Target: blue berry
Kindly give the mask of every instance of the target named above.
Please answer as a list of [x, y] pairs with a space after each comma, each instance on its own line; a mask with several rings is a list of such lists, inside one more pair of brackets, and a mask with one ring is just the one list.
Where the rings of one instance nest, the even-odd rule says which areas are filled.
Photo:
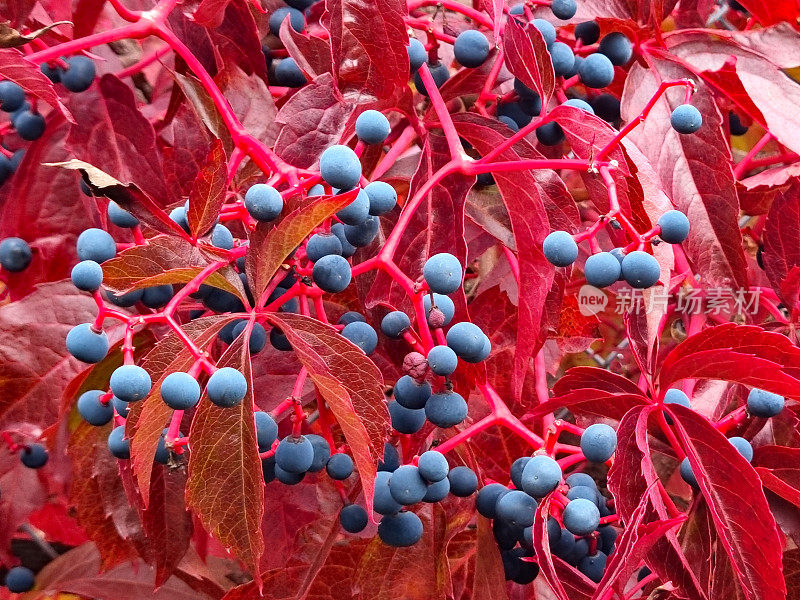
[[[374, 511], [383, 515], [388, 515], [396, 513], [401, 510], [402, 506], [391, 496], [389, 485], [393, 472], [379, 470], [376, 475], [374, 489], [374, 504], [373, 502]], [[394, 470], [400, 467], [398, 465]]]
[[459, 497], [467, 497], [473, 494], [477, 490], [478, 480], [474, 471], [466, 466], [457, 466], [450, 470], [448, 474], [448, 478], [450, 483], [450, 491], [452, 495]]
[[587, 535], [594, 531], [598, 527], [600, 518], [599, 510], [595, 503], [585, 499], [580, 498], [570, 501], [564, 509], [563, 514], [563, 522], [565, 527], [571, 532], [576, 535]]
[[605, 36], [600, 42], [598, 47], [598, 51], [609, 59], [613, 65], [619, 66], [623, 66], [631, 60], [633, 52], [633, 46], [630, 40], [623, 34], [619, 32], [614, 32]]
[[370, 203], [368, 194], [363, 190], [360, 189], [355, 199], [348, 205], [335, 214], [345, 225], [359, 225], [365, 221], [369, 215]]
[[670, 119], [673, 129], [679, 133], [684, 134], [694, 134], [702, 125], [702, 116], [698, 109], [692, 105], [688, 104], [684, 104], [675, 108], [672, 113]]
[[368, 110], [361, 113], [356, 120], [355, 127], [355, 132], [360, 141], [366, 144], [378, 144], [384, 142], [388, 136], [391, 130], [389, 121], [383, 114], [375, 110]]
[[465, 30], [457, 36], [453, 47], [456, 60], [465, 67], [474, 68], [483, 64], [489, 55], [490, 49], [489, 41], [484, 34], [476, 30]]
[[[433, 80], [437, 88], [441, 88], [450, 77], [450, 72], [447, 66], [441, 62], [432, 63], [428, 62], [428, 67]], [[414, 82], [417, 92], [424, 96], [429, 95], [418, 72], [414, 73]]]
[[687, 456], [680, 464], [680, 474], [684, 481], [694, 488], [699, 490], [699, 485], [695, 475], [694, 474], [690, 462]]
[[231, 407], [240, 403], [246, 395], [248, 386], [247, 381], [243, 374], [239, 371], [230, 367], [224, 367], [214, 372], [210, 377], [206, 386], [206, 392], [210, 401], [215, 404], [221, 407]]
[[608, 286], [616, 282], [619, 278], [621, 274], [621, 264], [619, 260], [609, 252], [601, 252], [587, 258], [584, 268], [584, 273], [588, 284], [600, 288]]
[[531, 122], [532, 115], [527, 113], [530, 111], [528, 109], [532, 109], [530, 104], [526, 105], [527, 110], [523, 108], [523, 99], [519, 102], [506, 102], [498, 103], [497, 108], [497, 112], [498, 118], [502, 116], [508, 117], [514, 121], [518, 128], [524, 127]]
[[364, 191], [369, 199], [369, 214], [373, 216], [379, 216], [388, 213], [396, 206], [397, 200], [397, 192], [390, 184], [380, 181], [374, 181], [364, 187]]
[[357, 225], [352, 225], [346, 224], [343, 228], [344, 235], [346, 239], [354, 248], [365, 247], [369, 245], [376, 237], [380, 228], [380, 221], [378, 217], [372, 216], [367, 216], [364, 221]]
[[23, 140], [32, 141], [39, 139], [44, 132], [46, 125], [44, 117], [40, 114], [25, 110], [15, 115], [12, 120], [13, 125], [19, 135]]
[[466, 419], [468, 412], [468, 407], [466, 402], [460, 394], [450, 391], [443, 391], [443, 392], [431, 395], [425, 405], [425, 410], [426, 418], [433, 424], [441, 428], [448, 428], [459, 424]]
[[621, 266], [621, 273], [626, 282], [635, 288], [640, 289], [648, 288], [654, 285], [658, 280], [660, 276], [660, 266], [656, 259], [651, 255], [643, 251], [636, 250], [627, 254], [623, 259]]
[[391, 421], [392, 428], [396, 431], [403, 434], [411, 434], [416, 433], [421, 430], [425, 423], [426, 415], [424, 409], [409, 409], [400, 404], [396, 401], [391, 401], [387, 406]]
[[592, 114], [595, 112], [591, 105], [587, 102], [581, 99], [576, 98], [565, 101], [563, 105], [578, 108]]
[[345, 480], [351, 476], [354, 470], [354, 464], [352, 459], [349, 455], [342, 453], [336, 453], [330, 457], [326, 464], [326, 472], [333, 480]]
[[405, 375], [396, 381], [393, 391], [394, 397], [401, 406], [414, 410], [423, 408], [431, 395], [431, 386], [426, 382], [419, 384], [411, 376]]
[[552, 264], [557, 267], [567, 267], [574, 263], [578, 255], [578, 247], [573, 238], [567, 231], [554, 231], [547, 236], [543, 243], [543, 251], [546, 259]]
[[476, 499], [476, 508], [481, 515], [489, 519], [494, 519], [496, 516], [496, 509], [497, 503], [501, 497], [510, 492], [508, 488], [498, 483], [491, 483], [481, 488], [478, 492]]
[[269, 338], [270, 343], [276, 350], [287, 352], [292, 350], [292, 346], [283, 332], [276, 328], [272, 328], [270, 331]]
[[599, 527], [598, 531], [600, 535], [600, 539], [599, 540], [601, 549], [604, 554], [608, 555], [613, 552], [617, 538], [619, 534], [618, 530], [614, 527], [609, 525], [604, 525]]
[[297, 485], [303, 480], [306, 474], [305, 472], [295, 473], [288, 471], [282, 468], [276, 463], [274, 468], [276, 480], [286, 485]]
[[35, 575], [30, 569], [21, 566], [17, 566], [10, 569], [7, 573], [5, 579], [5, 585], [11, 593], [23, 593], [33, 589], [35, 582]]
[[368, 516], [366, 510], [359, 505], [351, 504], [344, 507], [340, 513], [339, 518], [340, 523], [343, 529], [350, 533], [358, 533], [365, 529], [368, 523]]
[[314, 461], [314, 447], [309, 439], [305, 436], [301, 435], [296, 437], [289, 435], [281, 440], [276, 450], [275, 454], [276, 466], [287, 472], [296, 474], [308, 472]]
[[538, 18], [531, 21], [531, 23], [542, 35], [548, 47], [549, 48], [556, 40], [556, 31], [553, 25], [544, 19]]
[[185, 206], [180, 206], [175, 208], [171, 211], [169, 215], [170, 219], [180, 226], [186, 233], [190, 232], [187, 215], [187, 211]]
[[600, 551], [596, 551], [594, 555], [588, 555], [582, 558], [578, 564], [578, 570], [596, 583], [600, 582], [603, 576], [605, 570], [607, 559], [606, 554]]
[[341, 243], [335, 235], [328, 233], [319, 233], [311, 236], [306, 245], [306, 254], [309, 259], [314, 262], [327, 255], [341, 255], [342, 247]]
[[765, 418], [769, 418], [777, 415], [783, 410], [785, 403], [784, 397], [758, 388], [753, 388], [749, 393], [747, 400], [747, 410], [752, 416]]
[[301, 32], [305, 27], [305, 18], [302, 12], [294, 8], [287, 7], [283, 7], [274, 11], [270, 16], [268, 21], [270, 32], [274, 35], [279, 35], [281, 25], [288, 15], [290, 26], [297, 32]]
[[212, 230], [211, 241], [212, 245], [216, 247], [228, 250], [232, 250], [234, 243], [234, 239], [232, 234], [228, 228], [220, 224], [216, 224]]
[[[257, 354], [265, 347], [267, 339], [267, 334], [265, 328], [259, 323], [254, 323], [250, 334], [249, 343], [249, 350], [251, 354]], [[242, 320], [234, 325], [233, 334], [234, 339], [243, 333], [247, 325], [247, 320]]]
[[[296, 297], [292, 297], [281, 305], [279, 308], [280, 312], [287, 312], [296, 313], [299, 309], [299, 302]], [[268, 303], [273, 303], [287, 293], [289, 289], [279, 286], [271, 293], [268, 299]]]
[[659, 236], [663, 241], [671, 244], [675, 244], [683, 242], [689, 234], [690, 226], [689, 220], [683, 212], [676, 210], [671, 210], [664, 213], [658, 220], [658, 224], [661, 229]]
[[577, 4], [575, 0], [553, 0], [551, 4], [551, 10], [556, 18], [563, 20], [568, 20], [575, 16], [577, 9]]
[[536, 129], [536, 135], [539, 142], [546, 146], [554, 146], [560, 144], [565, 138], [563, 130], [559, 124], [553, 121], [551, 121], [542, 125]]
[[105, 357], [108, 352], [109, 344], [107, 336], [104, 331], [95, 332], [91, 323], [84, 323], [73, 327], [67, 335], [66, 340], [66, 346], [69, 353], [80, 361], [88, 363], [96, 363], [101, 361]]
[[60, 83], [62, 70], [59, 66], [52, 66], [45, 62], [40, 65], [40, 71], [53, 83]]
[[399, 504], [406, 506], [413, 505], [423, 500], [427, 490], [427, 483], [421, 476], [418, 468], [412, 465], [402, 465], [393, 473], [389, 482], [389, 489], [392, 496]]
[[25, 91], [16, 83], [9, 80], [4, 80], [0, 82], [0, 110], [10, 113], [16, 111], [24, 106], [25, 102]]
[[749, 128], [743, 124], [740, 118], [737, 114], [730, 110], [728, 114], [729, 129], [732, 136], [742, 136], [748, 132]]
[[446, 335], [446, 340], [447, 344], [457, 355], [463, 359], [474, 359], [481, 355], [484, 343], [485, 335], [477, 325], [469, 322], [459, 322], [450, 327]]
[[256, 411], [254, 415], [258, 448], [260, 452], [265, 452], [269, 450], [278, 437], [278, 425], [268, 413], [261, 411]]
[[377, 348], [378, 338], [377, 334], [373, 328], [367, 323], [356, 321], [345, 326], [341, 333], [341, 335], [363, 350], [365, 354], [370, 355]]
[[535, 511], [538, 505], [535, 499], [526, 493], [519, 490], [513, 490], [498, 499], [496, 506], [496, 518], [501, 519], [518, 528], [524, 528], [532, 525]]
[[581, 473], [579, 472], [570, 474], [565, 480], [566, 484], [571, 487], [582, 486], [589, 487], [596, 490], [598, 486], [592, 476], [586, 473]]
[[315, 284], [325, 292], [336, 293], [343, 291], [349, 284], [352, 278], [352, 274], [350, 265], [344, 257], [336, 255], [328, 255], [319, 259], [314, 265], [312, 271], [312, 277]]
[[565, 76], [573, 71], [575, 62], [575, 56], [571, 49], [568, 45], [561, 42], [555, 42], [550, 46], [549, 50], [555, 74], [559, 76]]
[[194, 377], [184, 372], [173, 372], [166, 376], [162, 382], [160, 388], [160, 393], [162, 398], [166, 405], [175, 410], [187, 410], [196, 406], [199, 401], [201, 394], [201, 389], [199, 384]]
[[64, 59], [67, 64], [67, 69], [62, 72], [60, 78], [62, 84], [70, 91], [76, 93], [82, 92], [88, 89], [91, 85], [96, 75], [96, 69], [93, 61], [85, 56], [77, 55]]
[[585, 457], [591, 462], [602, 463], [608, 460], [613, 454], [616, 449], [617, 443], [617, 436], [615, 430], [611, 427], [605, 424], [596, 423], [586, 428], [581, 436], [580, 445]]
[[596, 115], [608, 122], [613, 124], [620, 120], [620, 100], [611, 95], [606, 93], [602, 93], [596, 97], [591, 101]]
[[384, 334], [385, 335], [391, 338], [400, 338], [404, 332], [410, 328], [411, 324], [408, 315], [401, 311], [392, 311], [384, 316], [381, 322], [381, 329]]
[[672, 388], [667, 391], [663, 400], [665, 404], [678, 404], [688, 408], [691, 408], [690, 400], [686, 394], [682, 391], [678, 389]]
[[277, 218], [281, 214], [284, 205], [282, 196], [274, 187], [264, 184], [255, 184], [249, 188], [245, 195], [245, 206], [249, 214], [258, 221], [271, 221]]
[[591, 45], [595, 43], [599, 40], [600, 32], [600, 26], [594, 21], [588, 21], [577, 24], [574, 32], [576, 40], [580, 40], [585, 45]]
[[429, 484], [425, 495], [423, 498], [423, 502], [430, 503], [435, 503], [440, 502], [445, 499], [450, 492], [450, 484], [449, 479], [445, 478], [439, 481]]
[[[455, 313], [455, 306], [453, 300], [447, 296], [442, 294], [433, 294], [433, 305], [432, 307], [430, 294], [426, 294], [423, 299], [424, 308], [429, 324], [433, 327], [440, 327], [449, 325], [453, 318]], [[432, 308], [434, 307], [439, 310], [444, 318], [443, 322], [436, 324], [432, 324]]]
[[98, 263], [101, 263], [112, 258], [116, 255], [116, 244], [112, 236], [107, 232], [101, 229], [95, 228], [89, 228], [80, 234], [77, 241], [77, 252], [79, 260], [92, 260]]
[[614, 67], [610, 60], [603, 54], [595, 53], [584, 58], [578, 69], [578, 74], [582, 83], [590, 88], [604, 88], [611, 84], [614, 78]]
[[414, 545], [421, 539], [423, 532], [423, 526], [421, 521], [417, 515], [412, 512], [403, 512], [384, 516], [381, 520], [378, 527], [378, 536], [386, 545], [394, 547], [406, 547]]
[[749, 441], [741, 437], [733, 437], [728, 440], [736, 449], [748, 462], [752, 462], [754, 454], [753, 448]]
[[558, 486], [562, 478], [562, 472], [561, 468], [553, 458], [543, 455], [538, 455], [531, 458], [524, 467], [521, 477], [521, 488], [528, 494], [534, 497], [542, 497], [551, 492]]
[[425, 264], [423, 270], [423, 274], [426, 282], [431, 291], [441, 294], [448, 294], [454, 292], [460, 287], [463, 277], [463, 269], [458, 259], [450, 253], [438, 253], [428, 259]]
[[4, 269], [10, 272], [20, 272], [28, 267], [32, 259], [32, 252], [30, 247], [27, 242], [17, 237], [4, 238], [0, 244], [0, 265]]
[[448, 346], [440, 346], [432, 347], [427, 356], [427, 362], [429, 367], [435, 374], [443, 376], [449, 376], [457, 369], [457, 354]]
[[350, 257], [355, 253], [356, 249], [348, 240], [347, 237], [345, 227], [342, 223], [334, 223], [331, 227], [331, 233], [335, 235], [340, 241], [342, 248], [341, 255], [346, 258]]
[[353, 322], [357, 321], [362, 322], [366, 322], [365, 317], [359, 313], [354, 311], [348, 311], [341, 316], [338, 320], [338, 324], [342, 325], [346, 325]]
[[335, 145], [326, 149], [322, 154], [319, 163], [321, 176], [328, 184], [343, 191], [352, 189], [359, 183], [362, 172], [360, 160], [353, 150], [343, 145]]
[[148, 372], [140, 366], [134, 365], [122, 365], [113, 371], [110, 378], [110, 388], [114, 395], [124, 402], [134, 402], [143, 399], [149, 394], [152, 385], [151, 378]]
[[141, 300], [144, 305], [150, 308], [156, 309], [164, 307], [172, 298], [174, 294], [174, 290], [172, 284], [165, 284], [163, 285], [150, 287], [142, 290]]
[[597, 496], [598, 492], [595, 488], [587, 486], [571, 486], [567, 494], [567, 498], [571, 500], [579, 498], [583, 498], [591, 501], [597, 504]]
[[427, 481], [431, 483], [435, 483], [444, 480], [447, 476], [449, 472], [449, 466], [446, 457], [441, 453], [435, 450], [429, 450], [420, 455], [418, 462], [418, 467], [420, 475]]
[[519, 127], [515, 121], [509, 117], [502, 115], [498, 117], [498, 121], [499, 121], [507, 126], [514, 132], [518, 131]]
[[122, 417], [127, 417], [129, 412], [129, 408], [128, 403], [122, 401], [118, 398], [114, 396], [111, 400], [111, 404], [112, 404], [117, 414]]
[[114, 427], [108, 437], [107, 444], [110, 452], [115, 458], [122, 459], [130, 459], [130, 440], [125, 438], [125, 425]]
[[144, 292], [143, 288], [137, 290], [133, 290], [124, 294], [114, 294], [113, 292], [106, 290], [106, 296], [108, 301], [117, 306], [124, 307], [130, 307], [134, 305], [142, 299]]
[[107, 208], [107, 212], [109, 219], [113, 224], [123, 228], [131, 228], [139, 225], [139, 220], [129, 212], [121, 207], [114, 201], [110, 201]]
[[312, 445], [314, 452], [314, 457], [311, 465], [308, 469], [308, 471], [313, 473], [318, 472], [324, 469], [327, 462], [331, 455], [331, 451], [330, 446], [326, 440], [321, 436], [314, 434], [308, 434], [306, 437]]
[[107, 424], [113, 418], [114, 410], [110, 402], [102, 403], [101, 398], [105, 393], [100, 390], [89, 390], [80, 396], [77, 403], [77, 409], [82, 418], [90, 424], [96, 426], [101, 426]]
[[411, 71], [416, 72], [427, 60], [428, 56], [424, 46], [420, 41], [415, 38], [410, 38], [409, 44], [406, 48], [408, 53]]
[[35, 443], [31, 443], [24, 447], [20, 453], [20, 459], [23, 465], [29, 468], [37, 469], [43, 467], [48, 461], [49, 455], [45, 447], [41, 444]]

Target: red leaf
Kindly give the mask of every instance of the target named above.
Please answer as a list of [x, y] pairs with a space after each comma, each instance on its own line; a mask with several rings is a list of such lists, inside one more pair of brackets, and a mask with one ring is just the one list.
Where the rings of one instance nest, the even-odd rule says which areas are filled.
[[197, 592], [175, 577], [171, 579], [158, 589], [154, 590], [154, 573], [152, 569], [138, 561], [133, 563], [116, 566], [109, 570], [102, 563], [95, 544], [87, 543], [68, 552], [53, 560], [38, 573], [36, 591], [26, 595], [33, 600], [42, 600], [55, 597], [61, 592], [99, 599], [110, 598], [121, 600], [139, 600], [145, 597], [155, 600], [206, 600], [212, 597]]
[[798, 299], [797, 284], [789, 285], [788, 276], [792, 269], [800, 266], [800, 181], [794, 180], [788, 189], [775, 197], [767, 217], [763, 235], [764, 249], [762, 257], [765, 271], [773, 288], [786, 306], [795, 307]]
[[344, 100], [336, 91], [330, 74], [324, 73], [305, 86], [295, 94], [283, 105], [275, 118], [280, 130], [273, 149], [282, 159], [299, 168], [307, 168], [313, 165], [325, 149], [332, 144], [337, 143], [354, 108], [353, 104]]
[[781, 334], [765, 331], [759, 327], [739, 325], [730, 323], [709, 328], [687, 339], [669, 352], [662, 362], [659, 378], [659, 389], [664, 391], [674, 382], [688, 378], [718, 379], [736, 382], [774, 392], [785, 396], [800, 397], [800, 350]]
[[331, 48], [328, 40], [309, 35], [305, 35], [294, 30], [288, 19], [283, 22], [280, 31], [280, 38], [290, 55], [302, 70], [313, 79], [324, 73], [332, 73], [332, 65]]
[[[184, 239], [165, 235], [160, 235], [150, 239], [147, 245], [134, 246], [121, 252], [114, 258], [103, 263], [104, 285], [121, 292], [159, 285], [187, 283], [213, 262], [212, 258]], [[225, 266], [210, 275], [203, 283], [235, 294], [241, 298], [245, 297], [244, 289], [238, 276], [230, 266]]]
[[[670, 115], [673, 108], [683, 102], [683, 90], [674, 90], [658, 101], [646, 121], [631, 133], [631, 139], [656, 169], [665, 190], [677, 208], [687, 214], [692, 226], [689, 236], [683, 245], [696, 272], [702, 276], [707, 286], [742, 289], [747, 285], [746, 265], [737, 218], [739, 209], [726, 139], [723, 135], [721, 116], [707, 87], [701, 86], [691, 100], [703, 115], [704, 123], [700, 130], [691, 136], [678, 134], [670, 126]], [[622, 99], [622, 116], [625, 121], [633, 120], [652, 96], [661, 81], [688, 77], [692, 74], [673, 63], [652, 59], [654, 71], [635, 65], [631, 68]]]
[[245, 399], [235, 407], [220, 407], [210, 402], [204, 393], [193, 418], [190, 432], [191, 444], [186, 491], [187, 504], [200, 519], [206, 529], [227, 548], [231, 548], [238, 558], [248, 566], [255, 579], [259, 578], [259, 561], [264, 549], [264, 540], [261, 534], [260, 524], [264, 510], [264, 482], [256, 440], [252, 379], [248, 344], [243, 344], [243, 337], [238, 337], [218, 361], [219, 368], [227, 366], [241, 370], [248, 382], [248, 390]]
[[541, 98], [543, 107], [547, 106], [555, 87], [555, 77], [551, 58], [545, 41], [538, 29], [529, 23], [522, 25], [514, 18], [508, 18], [503, 33], [502, 40], [506, 64], [513, 75], [530, 89], [536, 91]]
[[[248, 75], [235, 64], [230, 64], [216, 76], [215, 80], [239, 120], [248, 134], [268, 144], [272, 144], [278, 132], [278, 128], [275, 122], [277, 109], [267, 86], [261, 77], [254, 75]], [[264, 63], [263, 54], [259, 48], [259, 56], [262, 64]]]
[[794, 24], [800, 14], [800, 8], [796, 3], [788, 2], [762, 2], [759, 0], [744, 0], [740, 3], [765, 26], [784, 21]]
[[124, 184], [133, 183], [162, 206], [171, 204], [174, 200], [166, 186], [155, 132], [149, 120], [138, 110], [132, 89], [111, 74], [105, 74], [91, 90], [71, 96], [71, 105], [76, 113], [81, 115], [80, 122], [71, 128], [66, 145], [75, 157], [96, 166]]
[[195, 238], [208, 232], [214, 225], [218, 218], [220, 210], [226, 199], [227, 181], [227, 163], [224, 149], [220, 140], [215, 139], [209, 152], [205, 163], [196, 178], [189, 195], [189, 206], [187, 217], [190, 229]]
[[[28, 423], [44, 428], [55, 422], [59, 413], [59, 401], [66, 384], [84, 370], [85, 366], [67, 353], [64, 340], [70, 329], [76, 324], [93, 320], [96, 312], [95, 303], [90, 296], [75, 289], [70, 281], [40, 285], [33, 293], [21, 300], [0, 307], [0, 362], [3, 366], [0, 382], [0, 422], [4, 425]], [[31, 315], [36, 315], [35, 327], [31, 323]]]
[[472, 597], [476, 599], [481, 598], [490, 598], [494, 600], [506, 600], [507, 598], [504, 569], [497, 543], [492, 532], [491, 521], [481, 516], [477, 516], [477, 528], [475, 559], [472, 592]]
[[[524, 375], [530, 360], [544, 342], [546, 331], [544, 327], [548, 321], [544, 302], [554, 280], [555, 268], [545, 259], [541, 249], [543, 240], [551, 231], [550, 220], [577, 220], [574, 203], [563, 182], [552, 172], [539, 171], [497, 172], [493, 174], [511, 219], [520, 271], [520, 291], [516, 349], [513, 371], [513, 390], [516, 397], [521, 394]], [[459, 133], [483, 155], [487, 154], [507, 138], [498, 124], [493, 124], [486, 119], [472, 115], [460, 114], [453, 119]], [[505, 161], [539, 156], [526, 144], [519, 144], [502, 154], [497, 159]]]
[[193, 15], [193, 19], [198, 23], [207, 27], [217, 27], [222, 23], [227, 6], [232, 0], [201, 0], [196, 10]]
[[334, 70], [337, 88], [347, 100], [360, 104], [368, 103], [393, 97], [407, 85], [409, 67], [407, 50], [408, 36], [403, 19], [407, 12], [405, 3], [398, 0], [326, 0], [325, 4], [329, 20], [326, 26], [330, 33]]
[[756, 450], [753, 465], [760, 477], [764, 486], [800, 508], [800, 449], [770, 445], [761, 447]]
[[605, 369], [594, 367], [577, 366], [569, 369], [565, 374], [556, 381], [553, 387], [553, 395], [558, 396], [584, 388], [592, 388], [606, 391], [613, 394], [641, 394], [639, 387], [629, 379]]
[[573, 600], [565, 591], [555, 566], [548, 542], [547, 521], [550, 514], [550, 496], [548, 495], [539, 503], [534, 516], [533, 531], [533, 547], [538, 560], [540, 571], [557, 600]]
[[[134, 404], [131, 408], [126, 422], [126, 436], [131, 439], [131, 462], [138, 484], [144, 506], [148, 507], [150, 500], [150, 487], [157, 443], [173, 412], [162, 400], [160, 394], [160, 386], [166, 376], [175, 371], [188, 371], [195, 359], [175, 333], [170, 333], [155, 346], [145, 357], [140, 365], [150, 373], [153, 384], [151, 393], [143, 400]], [[222, 316], [212, 316], [194, 320], [182, 327], [185, 333], [200, 348], [205, 349], [215, 338], [218, 332], [230, 319]]]
[[29, 95], [35, 96], [53, 107], [71, 123], [76, 123], [71, 113], [62, 102], [55, 90], [53, 83], [40, 71], [39, 66], [28, 60], [21, 51], [15, 48], [2, 48], [0, 52], [0, 78], [16, 82]]
[[338, 211], [351, 203], [359, 191], [352, 190], [338, 195], [313, 197], [309, 202], [298, 207], [286, 216], [276, 225], [269, 223], [259, 223], [250, 235], [250, 248], [246, 257], [246, 268], [250, 289], [254, 297], [258, 300], [283, 262], [314, 229]]
[[707, 502], [720, 539], [731, 561], [745, 597], [752, 600], [777, 600], [785, 598], [786, 590], [781, 571], [781, 538], [761, 487], [761, 482], [750, 464], [707, 420], [689, 409], [678, 405], [669, 405], [669, 411], [674, 415], [676, 435], [682, 443], [701, 490]]
[[308, 317], [286, 313], [271, 313], [266, 317], [272, 324], [280, 328], [288, 339], [298, 357], [308, 371], [318, 390], [334, 414], [352, 451], [354, 459], [363, 487], [367, 512], [371, 514], [372, 509], [374, 482], [378, 461], [383, 458], [384, 445], [389, 429], [389, 419], [383, 392], [383, 378], [380, 372], [362, 350], [340, 335], [331, 327]]

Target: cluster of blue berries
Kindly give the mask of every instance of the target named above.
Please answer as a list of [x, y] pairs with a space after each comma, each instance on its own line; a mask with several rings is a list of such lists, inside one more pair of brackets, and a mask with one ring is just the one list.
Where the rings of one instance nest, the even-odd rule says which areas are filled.
[[[600, 492], [594, 479], [586, 473], [572, 473], [562, 483], [563, 473], [557, 461], [543, 453], [529, 457], [521, 457], [512, 464], [510, 471], [511, 486], [491, 482], [479, 490], [476, 501], [476, 508], [481, 515], [492, 520], [493, 532], [500, 549], [507, 579], [522, 584], [532, 583], [539, 571], [533, 546], [533, 525], [535, 513], [542, 498], [553, 492], [565, 495], [562, 511], [548, 516], [547, 525], [549, 547], [552, 553], [576, 567], [589, 578], [597, 582], [602, 578], [608, 556], [613, 552], [618, 530], [610, 524], [601, 524], [601, 519], [612, 514], [605, 496]], [[617, 439], [615, 430], [606, 424], [593, 424], [581, 434], [580, 447], [589, 462], [602, 463], [610, 459], [616, 449]]]
[[[660, 265], [654, 256], [642, 250], [635, 250], [627, 252], [622, 248], [615, 248], [610, 251], [593, 254], [586, 259], [584, 266], [584, 275], [588, 284], [600, 288], [609, 286], [618, 281], [624, 281], [634, 288], [643, 289], [651, 287], [657, 283], [661, 274]], [[568, 267], [578, 259], [578, 247], [572, 235], [565, 231], [556, 231], [549, 234], [543, 242], [543, 252], [546, 259], [556, 267]], [[682, 243], [688, 235], [690, 227], [689, 221], [685, 214], [677, 210], [670, 210], [663, 214], [658, 221], [660, 239], [671, 244]]]

